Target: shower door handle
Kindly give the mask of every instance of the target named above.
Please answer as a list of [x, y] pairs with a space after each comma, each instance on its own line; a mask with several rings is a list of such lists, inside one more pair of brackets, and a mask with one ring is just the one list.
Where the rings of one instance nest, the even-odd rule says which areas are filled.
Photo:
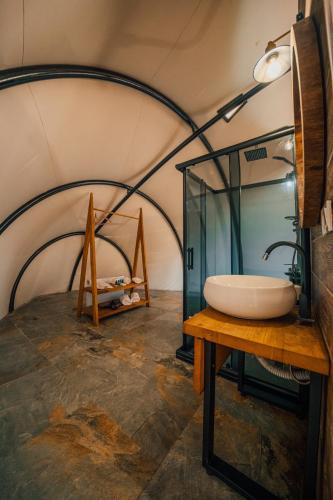
[[193, 270], [193, 247], [187, 249], [187, 270]]

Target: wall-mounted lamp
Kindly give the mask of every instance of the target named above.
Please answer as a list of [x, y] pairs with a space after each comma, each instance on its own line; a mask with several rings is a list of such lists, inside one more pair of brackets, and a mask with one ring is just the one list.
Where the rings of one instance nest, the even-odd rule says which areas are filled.
[[289, 71], [291, 67], [290, 46], [286, 45], [277, 46], [276, 42], [291, 32], [287, 31], [276, 39], [268, 42], [264, 55], [256, 63], [253, 74], [255, 80], [260, 83], [269, 83], [279, 78]]

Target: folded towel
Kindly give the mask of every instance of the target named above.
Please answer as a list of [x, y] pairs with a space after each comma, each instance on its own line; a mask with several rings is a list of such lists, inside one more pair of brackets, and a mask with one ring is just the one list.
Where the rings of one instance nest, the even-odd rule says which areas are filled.
[[[98, 278], [97, 281], [97, 288], [100, 289], [108, 288], [112, 288], [112, 285], [116, 285], [129, 284], [131, 283], [131, 278], [123, 276], [120, 276], [116, 277], [108, 277]], [[91, 280], [86, 280], [87, 286], [91, 286]]]
[[104, 278], [101, 278], [96, 280], [97, 282], [97, 288], [99, 289], [103, 289], [112, 288], [112, 285], [106, 281], [105, 282]]
[[120, 299], [120, 300], [123, 306], [124, 305], [130, 305], [132, 302], [130, 297], [128, 296], [130, 295], [124, 294]]
[[132, 278], [132, 282], [133, 282], [137, 284], [139, 284], [143, 282], [143, 279], [139, 277], [134, 277]]
[[[99, 289], [112, 288], [112, 285], [104, 278], [100, 278], [96, 280], [98, 290]], [[87, 285], [87, 286], [91, 286], [91, 281], [90, 279], [86, 281]]]
[[131, 296], [131, 301], [132, 303], [139, 302], [141, 299], [138, 293], [137, 292], [133, 292]]

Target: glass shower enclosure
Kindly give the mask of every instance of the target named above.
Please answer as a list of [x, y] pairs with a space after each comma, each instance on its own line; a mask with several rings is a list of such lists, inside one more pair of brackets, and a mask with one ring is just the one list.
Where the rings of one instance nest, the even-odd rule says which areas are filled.
[[[297, 226], [294, 163], [294, 143], [293, 128], [286, 127], [265, 135], [177, 165], [178, 170], [183, 172], [184, 186], [184, 320], [206, 307], [203, 292], [204, 283], [208, 276], [224, 274], [242, 274], [275, 276], [299, 282], [301, 278], [299, 262], [292, 248], [281, 247], [274, 251], [266, 263], [262, 258], [265, 249], [273, 242], [287, 240], [302, 243], [302, 235]], [[237, 382], [242, 393], [256, 396], [301, 414], [305, 410], [307, 390], [292, 381], [280, 379], [266, 371], [253, 356], [234, 351], [222, 369], [221, 375]], [[193, 338], [183, 334], [183, 344], [177, 351], [177, 357], [193, 363]]]

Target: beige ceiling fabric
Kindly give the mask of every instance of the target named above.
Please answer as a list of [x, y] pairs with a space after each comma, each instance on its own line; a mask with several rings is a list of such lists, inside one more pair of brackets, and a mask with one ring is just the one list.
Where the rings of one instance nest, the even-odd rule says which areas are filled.
[[[7, 113], [15, 118], [9, 129], [4, 120], [1, 126], [3, 141], [9, 146], [2, 160], [2, 179], [3, 201], [1, 208], [2, 220], [12, 211], [29, 199], [51, 187], [82, 179], [108, 179], [133, 184], [172, 148], [190, 133], [190, 129], [176, 115], [156, 101], [131, 89], [100, 81], [68, 79], [34, 83], [17, 87], [1, 92], [0, 97], [9, 108]], [[89, 192], [93, 189], [98, 206], [112, 208], [126, 192], [122, 190], [94, 186], [66, 191], [40, 203], [16, 220], [0, 238], [0, 251], [4, 258], [4, 265], [0, 270], [2, 316], [7, 312], [10, 290], [19, 270], [32, 253], [42, 244], [60, 234], [84, 229]], [[135, 194], [125, 205], [124, 210], [131, 212], [143, 206], [151, 287], [155, 288], [182, 289], [182, 260], [175, 237], [156, 209]], [[180, 236], [182, 231], [182, 178], [171, 162], [156, 174], [157, 186], [147, 183], [147, 191], [170, 216]], [[48, 251], [52, 256], [54, 251], [50, 248], [40, 256], [26, 272], [18, 290], [16, 306], [27, 301], [37, 292], [49, 293], [54, 273], [50, 266], [50, 278], [34, 271], [38, 262], [48, 262]], [[127, 227], [119, 228], [116, 222], [109, 235], [133, 258], [135, 230], [130, 230], [127, 241]], [[112, 253], [109, 248], [107, 254], [98, 259], [99, 273], [117, 274]], [[66, 290], [70, 274], [67, 266], [60, 266], [59, 278], [53, 283], [54, 291]], [[58, 248], [68, 248], [68, 262], [74, 263], [78, 238], [57, 243]], [[17, 150], [9, 149], [16, 129], [22, 131], [22, 137], [28, 136], [26, 145], [22, 139]], [[199, 141], [189, 148], [192, 157], [207, 152]], [[35, 142], [44, 153], [42, 157], [34, 149]], [[178, 156], [179, 162], [187, 159], [184, 154]], [[106, 235], [110, 230], [109, 225], [102, 230]], [[102, 190], [104, 194], [101, 199], [97, 196]], [[15, 253], [7, 251], [14, 248], [18, 249]], [[26, 123], [19, 116], [27, 116]], [[110, 270], [106, 272], [108, 258]], [[31, 122], [35, 128], [28, 127]]]
[[[254, 85], [252, 74], [253, 65], [262, 53], [268, 40], [287, 30], [294, 21], [297, 8], [297, 0], [140, 0], [0, 0], [0, 69], [37, 64], [80, 64], [112, 69], [143, 81], [164, 93], [184, 109], [200, 125], [213, 116], [226, 101]], [[47, 189], [68, 182], [85, 179], [109, 179], [134, 185], [160, 160], [191, 133], [191, 129], [175, 113], [148, 96], [124, 86], [95, 80], [59, 79], [22, 85], [0, 92], [0, 150], [1, 220], [23, 203]], [[84, 229], [89, 187], [70, 190], [43, 202], [22, 216], [0, 238], [2, 264], [0, 271], [1, 295], [0, 314], [6, 314], [11, 286], [24, 262], [42, 244], [59, 234]], [[224, 147], [292, 123], [292, 107], [289, 74], [254, 97], [228, 125], [222, 119], [206, 133], [214, 148]], [[154, 208], [134, 194], [121, 210], [136, 211], [141, 205], [144, 209], [150, 280], [152, 288], [181, 290], [182, 286], [182, 262], [174, 235]], [[65, 290], [81, 238], [72, 238], [58, 243], [38, 257], [24, 275], [17, 294], [17, 306], [38, 294]], [[181, 237], [182, 233], [182, 176], [175, 168], [175, 164], [208, 152], [199, 140], [195, 140], [158, 171], [141, 189], [157, 201], [170, 217]], [[107, 272], [107, 266], [123, 265], [120, 257], [103, 243], [99, 243], [100, 272]], [[121, 190], [94, 186], [93, 191], [103, 205], [112, 207], [125, 193]], [[112, 230], [114, 238], [130, 256], [132, 234], [117, 224]]]

